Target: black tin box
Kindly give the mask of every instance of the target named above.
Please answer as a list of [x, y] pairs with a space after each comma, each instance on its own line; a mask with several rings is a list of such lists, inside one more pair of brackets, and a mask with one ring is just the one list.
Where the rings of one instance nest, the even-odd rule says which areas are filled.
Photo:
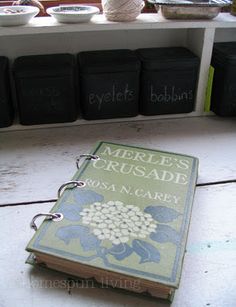
[[199, 66], [199, 58], [186, 48], [180, 47], [164, 47], [162, 48], [152, 48], [138, 49], [136, 52], [142, 63], [141, 74], [140, 113], [144, 115], [174, 114], [175, 113], [187, 113], [194, 110], [194, 105]]
[[211, 101], [211, 110], [218, 115], [223, 116], [236, 116], [236, 42], [227, 42], [225, 43], [216, 43], [214, 44], [212, 60], [211, 64], [214, 68], [214, 74], [212, 90]]
[[50, 54], [48, 55], [43, 55], [23, 56], [16, 59], [14, 63], [14, 71], [19, 111], [20, 123], [26, 125], [68, 122], [74, 121], [77, 117], [78, 103], [76, 96], [76, 69], [74, 56], [69, 54]]
[[119, 50], [111, 50], [91, 51], [81, 52], [78, 54], [78, 58], [80, 77], [80, 95], [82, 113], [83, 117], [88, 120], [136, 116], [138, 113], [139, 87], [139, 81], [140, 63], [133, 51], [124, 49]]
[[9, 62], [7, 57], [1, 56], [0, 57], [0, 128], [9, 126], [12, 124], [13, 120], [13, 108], [11, 96], [10, 90], [11, 91], [10, 87], [9, 72]]

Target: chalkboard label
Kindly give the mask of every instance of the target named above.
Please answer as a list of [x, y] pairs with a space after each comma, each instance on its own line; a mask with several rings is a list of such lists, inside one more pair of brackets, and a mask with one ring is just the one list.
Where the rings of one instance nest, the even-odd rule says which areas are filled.
[[45, 76], [45, 78], [22, 78], [17, 79], [18, 100], [20, 115], [20, 122], [23, 124], [40, 124], [72, 121], [76, 119], [77, 115], [75, 104], [75, 88], [69, 77], [49, 77]]
[[51, 97], [49, 98], [55, 97], [59, 97], [61, 94], [61, 92], [59, 88], [54, 86], [45, 86], [47, 87], [37, 88], [39, 87], [31, 88], [27, 89], [27, 91], [25, 91], [25, 95], [28, 96], [34, 96], [39, 97], [37, 96], [44, 97]]
[[136, 51], [142, 63], [141, 80], [140, 113], [144, 115], [175, 114], [192, 112], [194, 109], [194, 102], [195, 98], [197, 77], [198, 77], [199, 59], [196, 55], [186, 48], [180, 47], [164, 47], [162, 48], [147, 48], [139, 49]]
[[120, 89], [120, 87], [119, 87], [114, 84], [112, 85], [111, 89], [105, 92], [100, 93], [100, 94], [96, 93], [92, 93], [88, 94], [88, 102], [90, 105], [94, 105], [97, 109], [98, 111], [102, 111], [106, 106], [106, 104], [114, 104], [121, 103], [130, 102], [134, 100], [134, 89], [131, 89], [127, 83], [126, 83], [124, 87]]
[[150, 87], [150, 98], [149, 98], [151, 103], [181, 103], [188, 102], [193, 99], [193, 90], [191, 89], [187, 89], [179, 88], [174, 85], [168, 86], [169, 85], [164, 85], [161, 87], [156, 87], [152, 84]]
[[16, 83], [18, 105], [19, 107], [20, 123], [25, 125], [42, 124], [65, 122], [70, 122], [76, 120], [77, 116], [76, 86], [75, 67], [75, 60], [73, 55], [67, 54], [49, 54], [47, 55], [41, 55], [23, 56], [16, 59], [14, 63], [14, 75]]
[[134, 116], [138, 115], [139, 91], [140, 62], [135, 53], [136, 52], [126, 49], [119, 49], [115, 50], [102, 50], [82, 52], [78, 54], [79, 71], [80, 79], [80, 95], [82, 114], [85, 119], [100, 119], [124, 117]]
[[155, 71], [143, 71], [141, 79], [141, 93], [140, 110], [141, 114], [146, 115], [170, 114], [185, 113], [193, 111], [194, 105], [196, 83], [197, 77], [196, 70], [192, 69], [183, 70], [179, 69], [177, 70]]
[[81, 77], [81, 99], [83, 115], [85, 119], [92, 119], [115, 118], [121, 117], [136, 116], [138, 113], [139, 87], [139, 72], [118, 72], [120, 73], [100, 74], [83, 74]]

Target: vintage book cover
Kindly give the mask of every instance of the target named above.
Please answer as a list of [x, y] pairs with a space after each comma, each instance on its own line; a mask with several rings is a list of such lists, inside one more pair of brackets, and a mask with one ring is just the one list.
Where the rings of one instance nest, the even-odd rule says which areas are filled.
[[147, 292], [154, 296], [168, 299], [178, 287], [180, 278], [197, 176], [198, 160], [190, 156], [137, 147], [105, 142], [99, 142], [91, 153], [96, 155], [100, 158], [96, 160], [86, 160], [72, 179], [85, 182], [86, 186], [66, 189], [51, 211], [63, 213], [63, 219], [57, 223], [51, 220], [45, 220], [37, 231], [27, 246], [27, 250], [35, 255], [36, 262], [44, 263], [47, 267], [85, 278], [93, 278], [102, 283], [138, 292]]

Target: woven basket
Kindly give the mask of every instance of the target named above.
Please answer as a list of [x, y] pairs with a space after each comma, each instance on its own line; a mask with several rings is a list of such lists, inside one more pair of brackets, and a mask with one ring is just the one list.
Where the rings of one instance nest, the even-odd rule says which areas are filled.
[[103, 12], [108, 21], [131, 21], [135, 20], [137, 16], [141, 13], [141, 11], [144, 6], [144, 4], [143, 0], [102, 0]]

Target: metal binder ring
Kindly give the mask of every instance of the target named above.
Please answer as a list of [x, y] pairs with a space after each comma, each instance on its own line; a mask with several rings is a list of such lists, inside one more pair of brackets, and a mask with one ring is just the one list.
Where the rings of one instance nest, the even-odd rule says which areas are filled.
[[82, 154], [77, 158], [76, 159], [76, 163], [77, 169], [80, 169], [81, 165], [80, 166], [81, 162], [82, 159], [87, 160], [98, 160], [101, 158], [97, 155], [87, 154]]
[[47, 220], [51, 220], [57, 222], [62, 220], [63, 218], [63, 214], [61, 213], [40, 213], [36, 215], [35, 215], [32, 220], [30, 224], [30, 228], [34, 229], [36, 231], [38, 229], [35, 223], [36, 219], [37, 219], [42, 216], [46, 217]]
[[62, 194], [65, 189], [72, 189], [76, 187], [77, 187], [81, 188], [85, 186], [87, 184], [83, 181], [69, 181], [61, 185], [59, 189], [58, 190], [58, 198], [60, 198]]

